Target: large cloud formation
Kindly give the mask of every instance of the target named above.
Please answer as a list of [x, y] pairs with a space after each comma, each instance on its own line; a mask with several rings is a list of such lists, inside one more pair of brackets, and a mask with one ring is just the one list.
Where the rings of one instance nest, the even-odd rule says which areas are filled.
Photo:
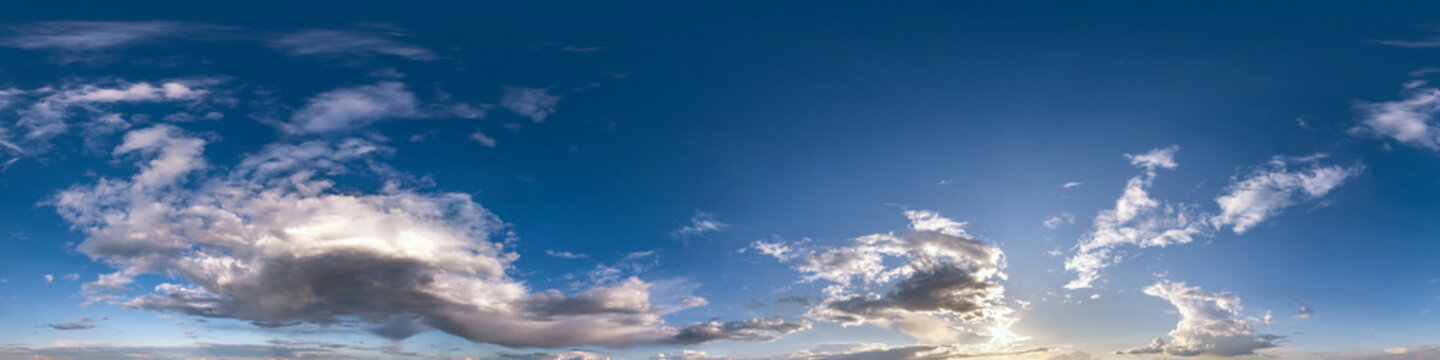
[[[906, 334], [926, 341], [949, 342], [965, 340], [985, 340], [987, 344], [1002, 348], [1019, 339], [1005, 330], [1014, 321], [1009, 315], [1014, 311], [1006, 305], [1003, 286], [997, 281], [1003, 278], [1004, 256], [1001, 250], [969, 235], [964, 229], [964, 224], [928, 211], [905, 211], [911, 222], [909, 231], [869, 235], [856, 238], [851, 246], [796, 251], [784, 244], [757, 242], [751, 246], [764, 254], [794, 263], [794, 268], [803, 274], [803, 281], [826, 281], [834, 284], [826, 288], [826, 299], [809, 311], [806, 316], [817, 320], [852, 325], [872, 323], [893, 327]], [[892, 284], [889, 292], [877, 293], [869, 290], [872, 285]], [[888, 265], [887, 259], [904, 260], [894, 266]]]
[[1150, 195], [1150, 189], [1160, 170], [1177, 168], [1178, 164], [1174, 158], [1180, 147], [1172, 146], [1139, 154], [1127, 154], [1130, 164], [1143, 170], [1141, 174], [1129, 179], [1113, 208], [1103, 210], [1096, 215], [1091, 229], [1081, 237], [1074, 249], [1075, 253], [1065, 261], [1065, 269], [1076, 273], [1077, 277], [1065, 285], [1066, 289], [1088, 288], [1101, 277], [1101, 271], [1121, 260], [1115, 249], [1120, 246], [1161, 247], [1192, 242], [1196, 236], [1209, 236], [1216, 230], [1228, 227], [1234, 233], [1241, 234], [1292, 206], [1321, 199], [1349, 179], [1355, 177], [1363, 170], [1363, 166], [1320, 165], [1319, 161], [1326, 158], [1326, 153], [1300, 157], [1274, 156], [1272, 160], [1241, 175], [1233, 176], [1223, 192], [1215, 198], [1220, 213], [1201, 212], [1196, 204], [1173, 204], [1155, 199]]
[[[769, 322], [719, 326], [703, 323], [686, 330], [665, 326], [661, 315], [704, 302], [651, 303], [652, 284], [633, 277], [596, 286], [575, 294], [533, 290], [508, 275], [517, 256], [489, 238], [507, 226], [465, 193], [422, 193], [404, 188], [405, 178], [373, 158], [392, 150], [363, 139], [347, 139], [271, 145], [223, 171], [213, 171], [202, 153], [207, 141], [168, 124], [128, 132], [113, 155], [134, 160], [140, 171], [128, 179], [102, 178], [93, 184], [75, 186], [56, 194], [51, 205], [86, 238], [75, 249], [118, 270], [84, 286], [91, 301], [103, 301], [132, 308], [198, 316], [247, 320], [261, 326], [284, 326], [304, 322], [323, 324], [356, 322], [372, 324], [375, 334], [398, 339], [434, 328], [474, 341], [514, 347], [554, 347], [584, 345], [621, 346], [645, 343], [699, 343], [715, 340], [761, 341], [804, 328]], [[331, 177], [365, 173], [388, 179], [377, 193], [340, 192]], [[163, 275], [172, 279], [137, 297], [124, 294], [144, 274]]]
[[1209, 293], [1198, 287], [1187, 287], [1185, 283], [1163, 280], [1144, 289], [1145, 294], [1167, 300], [1176, 307], [1181, 317], [1176, 329], [1169, 333], [1170, 342], [1158, 337], [1150, 345], [1116, 352], [1119, 354], [1165, 354], [1177, 356], [1194, 356], [1198, 355], [1223, 356], [1254, 355], [1256, 350], [1276, 347], [1283, 337], [1275, 335], [1257, 333], [1255, 328], [1245, 321], [1236, 319], [1242, 310], [1239, 297], [1229, 292]]

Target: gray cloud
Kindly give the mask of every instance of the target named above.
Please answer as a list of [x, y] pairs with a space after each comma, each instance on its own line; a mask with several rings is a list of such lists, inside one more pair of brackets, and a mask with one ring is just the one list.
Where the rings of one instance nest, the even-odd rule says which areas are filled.
[[[366, 160], [392, 151], [364, 140], [354, 139], [271, 145], [231, 166], [212, 172], [202, 154], [205, 141], [169, 125], [130, 131], [114, 153], [132, 158], [140, 171], [128, 179], [105, 178], [60, 192], [49, 204], [86, 237], [75, 249], [118, 270], [83, 286], [89, 299], [137, 309], [204, 317], [237, 319], [268, 327], [360, 321], [378, 335], [398, 340], [434, 328], [474, 341], [514, 347], [621, 346], [650, 343], [695, 343], [718, 340], [759, 341], [792, 329], [762, 321], [751, 326], [722, 326], [722, 335], [703, 338], [704, 323], [685, 330], [664, 326], [663, 314], [705, 304], [704, 299], [682, 296], [656, 304], [655, 285], [631, 276], [606, 276], [586, 290], [569, 294], [555, 290], [535, 291], [508, 275], [517, 256], [489, 238], [508, 226], [463, 193], [420, 193], [405, 189], [406, 178], [380, 163]], [[331, 175], [379, 175], [387, 185], [374, 194], [335, 192]], [[135, 277], [154, 274], [184, 281], [162, 283], [149, 292], [129, 296]], [[654, 257], [643, 253], [625, 257], [632, 262]]]
[[[790, 249], [792, 244], [756, 242], [753, 247], [782, 261], [792, 261], [805, 282], [826, 281], [835, 284], [826, 288], [826, 298], [807, 312], [806, 316], [815, 320], [853, 325], [872, 323], [892, 327], [908, 335], [928, 341], [984, 340], [1003, 349], [1014, 340], [1012, 335], [1002, 330], [1014, 321], [1009, 315], [1014, 311], [1005, 304], [1004, 287], [996, 281], [1003, 276], [1003, 251], [974, 238], [964, 231], [964, 224], [928, 211], [906, 211], [911, 223], [909, 231], [867, 235], [855, 239], [852, 246], [811, 249]], [[894, 282], [891, 290], [882, 294], [873, 292], [871, 288]], [[892, 266], [894, 258], [901, 260], [898, 266]], [[783, 254], [794, 251], [794, 257]]]
[[779, 339], [783, 335], [809, 329], [812, 325], [807, 321], [787, 321], [779, 318], [769, 319], [753, 319], [723, 322], [711, 321], [696, 323], [680, 331], [674, 338], [673, 342], [679, 344], [700, 344], [722, 340], [752, 342], [765, 342]]
[[95, 323], [99, 321], [107, 320], [107, 317], [102, 316], [100, 317], [81, 317], [71, 322], [46, 324], [44, 325], [56, 330], [83, 330], [95, 328]]

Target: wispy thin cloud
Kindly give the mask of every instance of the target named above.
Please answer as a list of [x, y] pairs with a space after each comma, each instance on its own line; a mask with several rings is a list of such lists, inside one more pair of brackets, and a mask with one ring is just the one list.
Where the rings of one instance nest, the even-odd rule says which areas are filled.
[[46, 324], [46, 326], [56, 330], [86, 330], [96, 327], [96, 322], [107, 320], [107, 317], [101, 316], [99, 317], [82, 317], [70, 322]]
[[78, 21], [59, 21], [16, 24], [5, 26], [11, 36], [0, 39], [0, 45], [26, 49], [68, 51], [74, 52], [108, 50], [166, 39], [214, 39], [218, 33], [229, 28], [219, 26], [185, 22], [163, 21], [134, 22]]
[[403, 42], [397, 39], [393, 32], [384, 34], [366, 31], [355, 31], [320, 29], [313, 29], [288, 33], [269, 42], [271, 46], [284, 50], [295, 56], [363, 56], [382, 55], [395, 56], [418, 61], [430, 61], [440, 59], [434, 53], [423, 47]]
[[571, 259], [579, 259], [588, 258], [588, 255], [579, 253], [574, 253], [566, 251], [562, 251], [546, 250], [545, 253], [550, 256], [558, 258]]
[[547, 117], [556, 112], [556, 108], [562, 97], [551, 94], [544, 88], [507, 87], [505, 95], [501, 99], [500, 105], [516, 114], [530, 118], [534, 122], [543, 122]]

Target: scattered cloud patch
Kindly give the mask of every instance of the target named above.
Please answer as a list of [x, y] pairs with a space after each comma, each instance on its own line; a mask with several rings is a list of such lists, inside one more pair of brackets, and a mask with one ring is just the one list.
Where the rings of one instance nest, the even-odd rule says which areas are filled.
[[128, 129], [141, 118], [125, 116], [126, 106], [167, 103], [195, 109], [206, 109], [204, 101], [213, 95], [209, 88], [220, 82], [214, 79], [176, 79], [157, 82], [100, 81], [92, 82], [75, 81], [55, 86], [49, 86], [31, 90], [11, 90], [11, 98], [8, 102], [21, 105], [14, 112], [19, 116], [12, 126], [18, 136], [7, 136], [8, 131], [0, 131], [0, 151], [9, 150], [17, 154], [33, 154], [43, 151], [48, 145], [48, 140], [76, 129], [82, 129], [87, 138], [104, 136]]
[[1084, 234], [1074, 248], [1074, 254], [1066, 260], [1065, 269], [1077, 273], [1077, 278], [1064, 286], [1068, 289], [1089, 288], [1100, 276], [1102, 270], [1120, 261], [1122, 257], [1115, 248], [1123, 246], [1135, 246], [1140, 248], [1161, 247], [1192, 242], [1195, 237], [1212, 235], [1214, 231], [1228, 226], [1234, 233], [1240, 234], [1294, 205], [1319, 200], [1350, 178], [1357, 176], [1364, 168], [1358, 165], [1348, 167], [1318, 164], [1327, 156], [1323, 154], [1300, 157], [1276, 156], [1269, 162], [1241, 175], [1232, 176], [1230, 183], [1216, 199], [1220, 214], [1199, 211], [1199, 205], [1166, 203], [1151, 197], [1149, 190], [1161, 169], [1172, 169], [1178, 166], [1174, 158], [1179, 146], [1172, 146], [1138, 155], [1127, 155], [1133, 165], [1143, 170], [1140, 175], [1130, 178], [1113, 208], [1101, 211], [1095, 218], [1091, 230]]
[[518, 115], [527, 117], [536, 122], [543, 122], [547, 117], [556, 112], [556, 107], [562, 97], [551, 94], [544, 88], [507, 87], [499, 105]]
[[1071, 214], [1062, 212], [1061, 214], [1048, 216], [1042, 223], [1042, 226], [1051, 229], [1055, 229], [1066, 224], [1073, 224], [1075, 221], [1075, 216]]
[[721, 222], [716, 219], [713, 214], [697, 210], [687, 224], [678, 229], [672, 231], [671, 236], [678, 238], [685, 238], [702, 235], [706, 233], [717, 232], [729, 226], [729, 225]]

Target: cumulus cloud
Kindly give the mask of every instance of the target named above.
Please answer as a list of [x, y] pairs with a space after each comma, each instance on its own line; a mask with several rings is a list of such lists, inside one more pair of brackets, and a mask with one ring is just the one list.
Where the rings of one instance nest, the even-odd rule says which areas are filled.
[[[907, 231], [868, 235], [856, 238], [852, 246], [799, 250], [794, 251], [803, 253], [789, 258], [772, 243], [756, 243], [757, 249], [771, 248], [770, 255], [793, 263], [805, 282], [824, 281], [834, 284], [826, 288], [826, 298], [806, 313], [808, 318], [850, 326], [870, 323], [892, 327], [910, 336], [933, 342], [952, 342], [966, 339], [987, 340], [992, 349], [1003, 349], [1021, 337], [1008, 333], [1012, 310], [1005, 304], [1004, 287], [997, 281], [1003, 278], [1004, 256], [1001, 250], [969, 235], [964, 229], [965, 223], [952, 220], [930, 211], [906, 211], [911, 224]], [[879, 293], [869, 289], [886, 284], [891, 284], [889, 292]]]
[[[397, 339], [434, 328], [474, 341], [514, 347], [619, 346], [647, 343], [672, 343], [687, 330], [664, 326], [663, 314], [705, 303], [689, 298], [663, 303], [652, 302], [654, 285], [631, 276], [573, 293], [534, 290], [508, 275], [517, 256], [489, 238], [508, 226], [463, 193], [424, 193], [406, 189], [404, 179], [372, 159], [390, 150], [360, 139], [270, 145], [233, 166], [211, 172], [201, 152], [206, 141], [173, 127], [159, 126], [130, 132], [115, 153], [134, 157], [139, 171], [129, 179], [104, 177], [92, 184], [77, 185], [58, 193], [50, 203], [73, 228], [86, 235], [75, 250], [117, 269], [84, 287], [91, 300], [133, 308], [192, 316], [246, 320], [266, 327], [358, 321], [380, 335]], [[337, 175], [380, 175], [386, 184], [375, 193], [335, 190]], [[136, 278], [149, 274], [174, 279], [139, 294], [129, 295]]]
[[1180, 150], [1177, 145], [1136, 155], [1126, 154], [1131, 164], [1143, 170], [1141, 174], [1128, 180], [1121, 196], [1117, 199], [1113, 208], [1101, 211], [1095, 218], [1091, 230], [1084, 234], [1075, 248], [1075, 254], [1065, 261], [1065, 269], [1077, 273], [1077, 278], [1064, 286], [1069, 289], [1090, 287], [1092, 282], [1099, 279], [1101, 271], [1118, 260], [1118, 256], [1112, 255], [1113, 248], [1120, 245], [1133, 245], [1141, 247], [1165, 246], [1191, 242], [1194, 236], [1203, 233], [1205, 222], [1202, 215], [1196, 213], [1192, 206], [1164, 204], [1150, 196], [1149, 190], [1160, 169], [1172, 169], [1178, 166], [1173, 156]]
[[1158, 337], [1149, 345], [1117, 352], [1117, 354], [1166, 354], [1176, 356], [1194, 356], [1198, 355], [1225, 356], [1254, 355], [1256, 350], [1277, 347], [1283, 336], [1257, 333], [1255, 328], [1247, 322], [1237, 319], [1242, 309], [1239, 297], [1229, 292], [1209, 293], [1198, 287], [1188, 287], [1185, 283], [1162, 280], [1144, 289], [1145, 294], [1167, 300], [1176, 307], [1181, 319], [1176, 328], [1169, 333], [1170, 341]]
[[76, 21], [58, 21], [21, 24], [8, 27], [10, 36], [0, 39], [0, 45], [28, 49], [54, 50], [75, 52], [104, 50], [140, 44], [145, 42], [169, 38], [197, 39], [208, 36], [213, 38], [214, 33], [224, 28], [214, 26], [190, 23], [161, 21], [138, 22]]
[[316, 29], [289, 33], [271, 41], [270, 44], [295, 56], [361, 56], [382, 55], [395, 56], [417, 61], [430, 61], [439, 58], [426, 48], [405, 43], [394, 38], [404, 36], [403, 32], [393, 31], [384, 34], [364, 31], [348, 31]]
[[[1223, 194], [1215, 199], [1221, 210], [1220, 214], [1211, 219], [1216, 228], [1230, 226], [1234, 233], [1242, 233], [1265, 220], [1278, 214], [1281, 210], [1302, 202], [1320, 199], [1334, 189], [1361, 172], [1361, 166], [1344, 167], [1335, 165], [1319, 166], [1317, 161], [1326, 157], [1325, 153], [1299, 158], [1275, 157], [1268, 166], [1258, 168], [1243, 176], [1233, 178]], [[1303, 168], [1292, 170], [1288, 169], [1297, 165]]]
[[559, 102], [562, 98], [557, 95], [550, 94], [545, 88], [507, 87], [499, 105], [518, 115], [529, 117], [535, 122], [542, 122], [550, 115], [554, 113]]
[[687, 224], [676, 230], [671, 233], [672, 237], [682, 238], [700, 235], [706, 233], [719, 231], [728, 225], [717, 220], [712, 214], [697, 210]]
[[1402, 94], [1404, 98], [1400, 100], [1380, 102], [1360, 102], [1355, 105], [1355, 109], [1359, 116], [1360, 127], [1356, 128], [1354, 132], [1388, 138], [1404, 145], [1436, 151], [1440, 151], [1440, 129], [1437, 129], [1434, 119], [1435, 114], [1440, 110], [1440, 89], [1423, 87], [1417, 87], [1405, 90]]
[[1113, 208], [1104, 210], [1096, 215], [1091, 229], [1081, 237], [1074, 249], [1074, 254], [1066, 260], [1065, 269], [1077, 273], [1077, 278], [1065, 285], [1066, 289], [1088, 288], [1100, 277], [1103, 270], [1121, 260], [1116, 247], [1129, 246], [1144, 248], [1190, 243], [1195, 237], [1212, 235], [1213, 230], [1229, 227], [1233, 233], [1240, 234], [1294, 205], [1319, 200], [1350, 178], [1358, 175], [1363, 168], [1358, 165], [1348, 167], [1318, 164], [1326, 156], [1322, 154], [1300, 157], [1275, 156], [1266, 164], [1254, 167], [1248, 173], [1231, 177], [1230, 183], [1216, 199], [1221, 213], [1202, 212], [1195, 204], [1170, 204], [1151, 197], [1149, 190], [1161, 169], [1172, 169], [1179, 166], [1174, 157], [1180, 147], [1173, 146], [1135, 155], [1126, 155], [1132, 165], [1141, 169], [1142, 173], [1128, 180], [1121, 196], [1117, 199]]
[[1075, 216], [1071, 214], [1063, 212], [1057, 215], [1052, 215], [1048, 217], [1042, 222], [1042, 226], [1051, 229], [1055, 229], [1066, 224], [1073, 224], [1075, 221]]
[[94, 328], [96, 322], [100, 321], [107, 320], [107, 317], [102, 316], [100, 317], [81, 317], [71, 322], [46, 324], [44, 325], [56, 330], [85, 330]]

